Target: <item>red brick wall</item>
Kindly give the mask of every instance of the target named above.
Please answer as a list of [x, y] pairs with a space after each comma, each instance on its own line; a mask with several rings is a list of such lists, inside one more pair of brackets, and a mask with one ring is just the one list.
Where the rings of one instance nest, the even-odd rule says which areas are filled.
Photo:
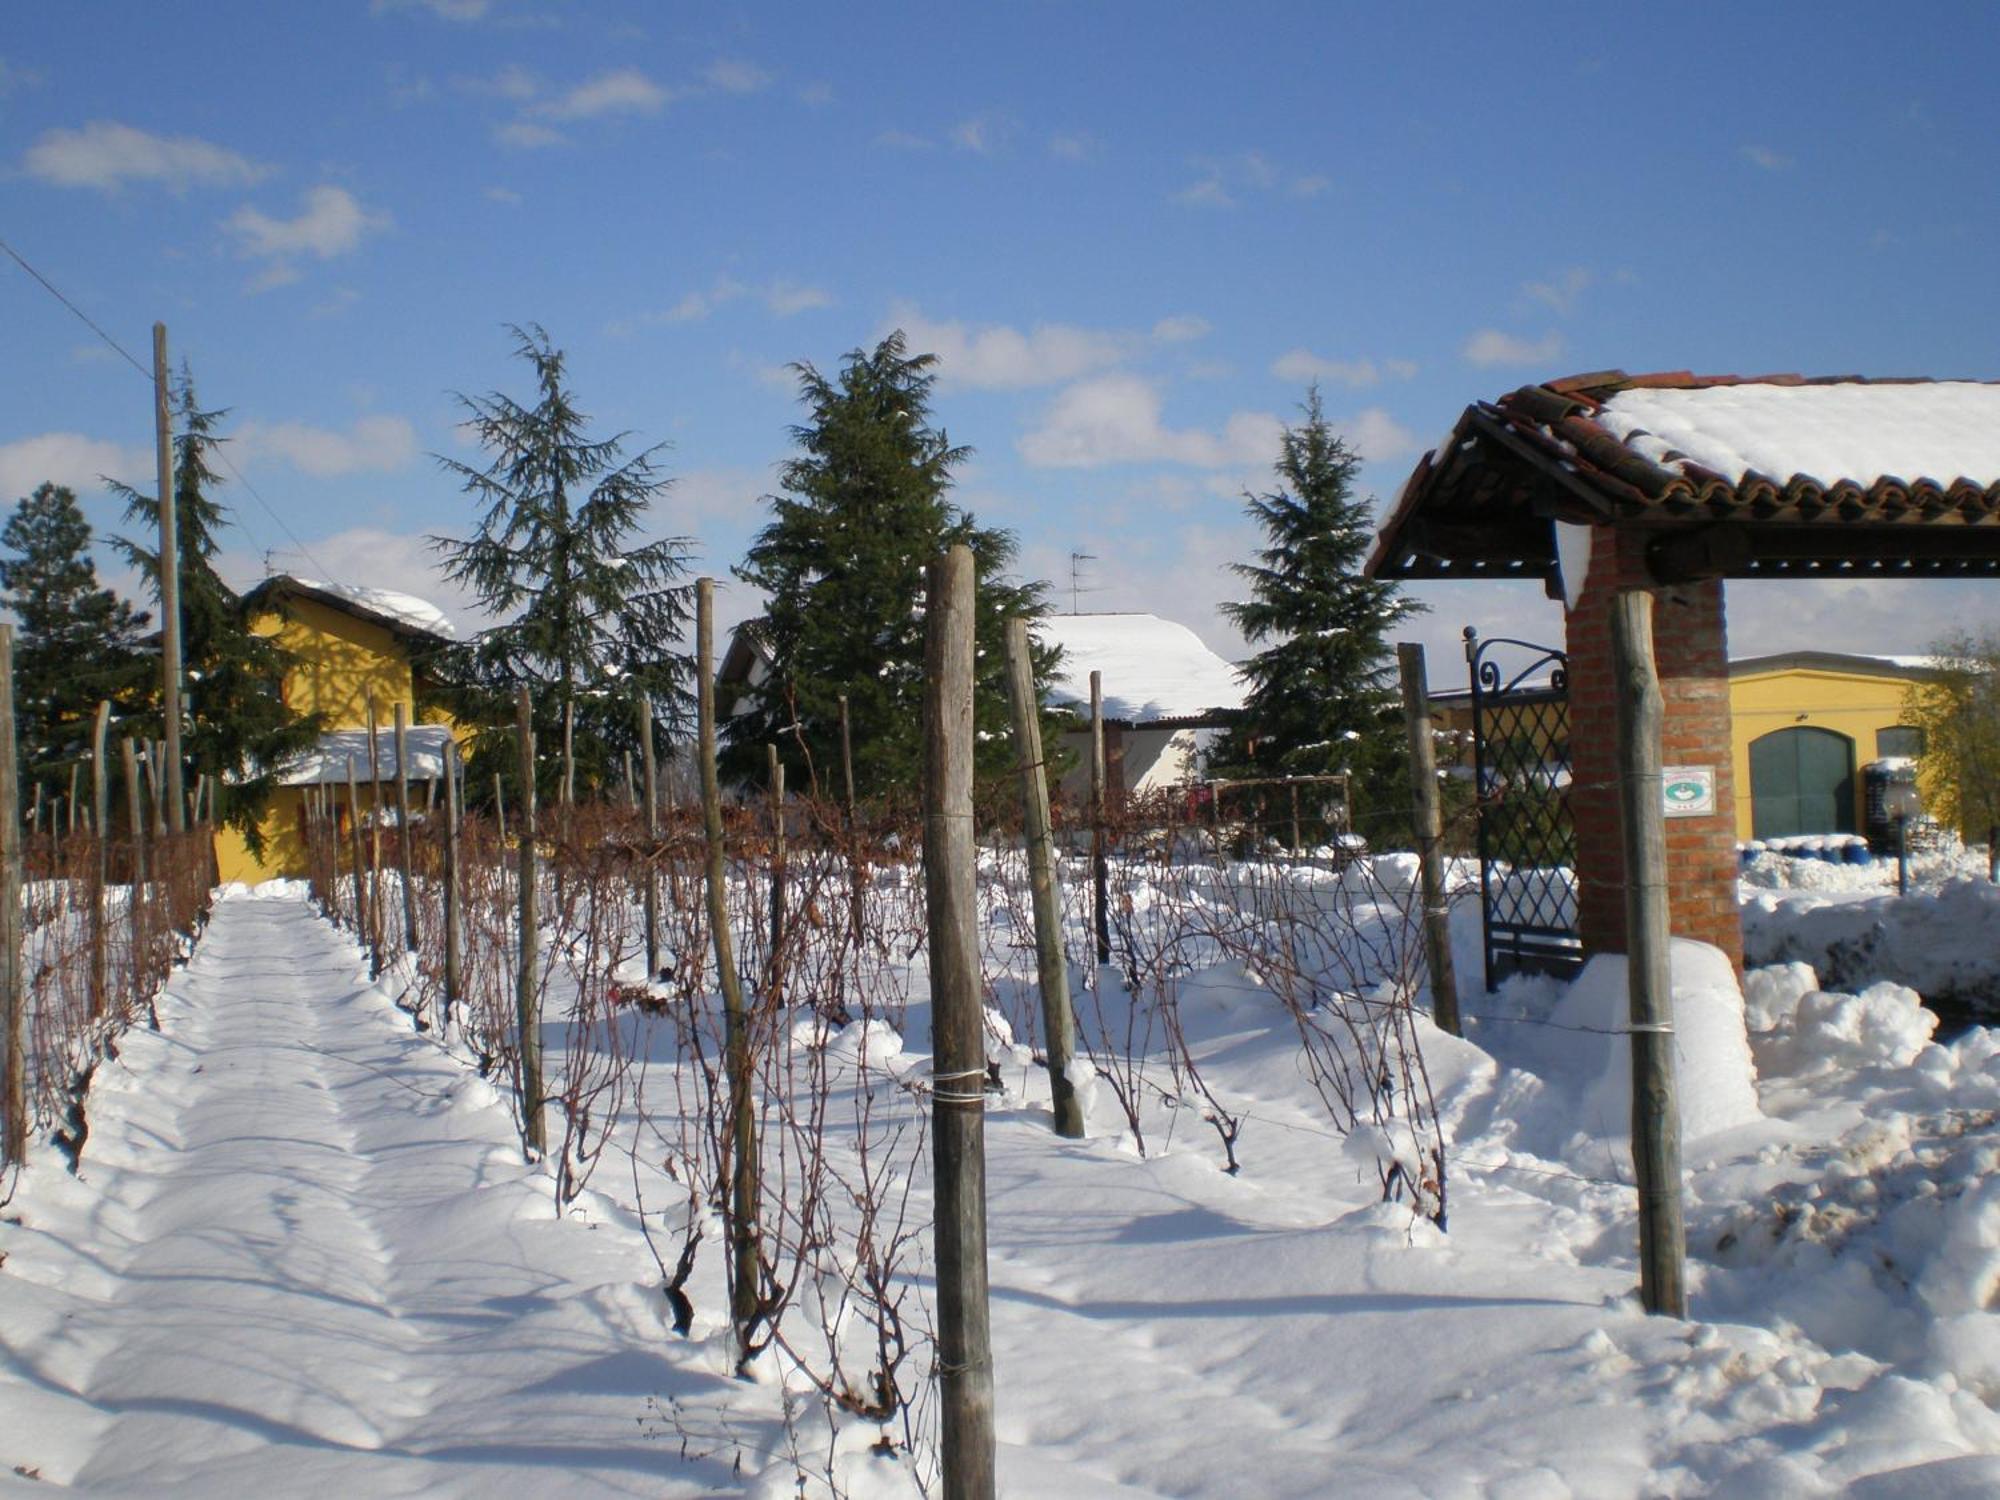
[[[1710, 816], [1666, 820], [1672, 933], [1718, 946], [1742, 969], [1741, 929], [1736, 900], [1735, 817], [1724, 600], [1720, 580], [1654, 589], [1654, 652], [1664, 703], [1663, 763], [1708, 766], [1715, 771], [1716, 807]], [[1617, 785], [1616, 714], [1611, 661], [1610, 598], [1621, 588], [1648, 586], [1643, 563], [1644, 535], [1611, 527], [1596, 527], [1586, 588], [1567, 618], [1573, 786], [1570, 799], [1576, 828], [1581, 932], [1586, 953], [1625, 951], [1624, 864]]]

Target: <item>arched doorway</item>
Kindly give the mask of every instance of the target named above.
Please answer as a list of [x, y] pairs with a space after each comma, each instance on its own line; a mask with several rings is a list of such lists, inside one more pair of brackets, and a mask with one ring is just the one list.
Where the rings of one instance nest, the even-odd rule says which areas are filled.
[[1769, 733], [1751, 742], [1749, 749], [1753, 837], [1763, 839], [1808, 834], [1855, 832], [1854, 745], [1850, 737], [1817, 727], [1793, 727]]

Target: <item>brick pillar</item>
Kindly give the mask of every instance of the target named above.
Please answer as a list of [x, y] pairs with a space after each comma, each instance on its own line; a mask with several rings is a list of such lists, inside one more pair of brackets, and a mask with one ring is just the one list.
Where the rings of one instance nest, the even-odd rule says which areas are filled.
[[[1741, 930], [1736, 898], [1735, 814], [1723, 584], [1715, 580], [1655, 589], [1654, 650], [1664, 703], [1664, 764], [1713, 767], [1717, 802], [1712, 815], [1666, 820], [1672, 933], [1715, 945], [1742, 968]], [[1603, 525], [1593, 529], [1590, 568], [1584, 592], [1567, 616], [1569, 711], [1581, 932], [1585, 953], [1626, 951], [1623, 852], [1617, 786], [1616, 721], [1608, 602], [1618, 589], [1649, 586], [1643, 562], [1645, 533]]]

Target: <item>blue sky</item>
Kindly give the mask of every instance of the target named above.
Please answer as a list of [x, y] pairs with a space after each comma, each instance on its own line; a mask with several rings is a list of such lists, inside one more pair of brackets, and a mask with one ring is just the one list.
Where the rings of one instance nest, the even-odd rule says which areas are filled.
[[[2000, 107], [1991, 88], [2000, 17], [1990, 4], [1592, 7], [1086, 4], [693, 7], [552, 0], [316, 0], [310, 4], [14, 6], [0, 32], [0, 236], [142, 361], [157, 318], [234, 434], [230, 572], [244, 583], [273, 568], [456, 599], [429, 575], [424, 535], [469, 531], [473, 512], [432, 456], [466, 457], [453, 392], [526, 391], [504, 324], [539, 321], [568, 353], [576, 396], [605, 429], [672, 444], [659, 530], [695, 538], [700, 569], [724, 578], [759, 524], [798, 411], [789, 361], [822, 367], [895, 326], [944, 358], [935, 414], [976, 456], [960, 475], [960, 503], [1020, 534], [1023, 566], [1068, 606], [1071, 552], [1090, 552], [1081, 607], [1150, 609], [1188, 623], [1227, 656], [1243, 650], [1217, 606], [1237, 593], [1225, 565], [1255, 546], [1240, 494], [1266, 483], [1278, 433], [1311, 381], [1368, 459], [1366, 487], [1386, 499], [1466, 404], [1538, 378], [1604, 368], [2000, 377]], [[148, 386], [12, 262], [0, 259], [0, 337], [10, 381], [0, 420], [0, 502], [47, 478], [77, 484], [99, 529], [117, 529], [96, 475], [151, 476]], [[1732, 648], [1919, 649], [1947, 626], [2000, 613], [1990, 584], [1783, 584], [1734, 588]], [[1557, 637], [1560, 615], [1527, 586], [1425, 587], [1434, 680], [1455, 682], [1458, 628]], [[740, 585], [723, 602], [730, 619], [756, 608]]]

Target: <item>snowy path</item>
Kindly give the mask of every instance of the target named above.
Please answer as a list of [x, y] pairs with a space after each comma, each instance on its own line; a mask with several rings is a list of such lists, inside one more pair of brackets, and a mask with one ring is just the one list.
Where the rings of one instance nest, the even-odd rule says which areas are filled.
[[8, 1325], [0, 1336], [0, 1488], [45, 1493], [50, 1481], [113, 1494], [731, 1493], [727, 1465], [683, 1462], [675, 1433], [648, 1440], [648, 1397], [664, 1401], [702, 1381], [654, 1353], [668, 1343], [645, 1249], [627, 1226], [554, 1219], [546, 1177], [525, 1169], [501, 1098], [420, 1036], [358, 970], [354, 950], [297, 900], [229, 899], [161, 1006], [163, 1033], [129, 1036], [123, 1062], [100, 1069], [82, 1182], [36, 1182], [39, 1218], [5, 1230]]

